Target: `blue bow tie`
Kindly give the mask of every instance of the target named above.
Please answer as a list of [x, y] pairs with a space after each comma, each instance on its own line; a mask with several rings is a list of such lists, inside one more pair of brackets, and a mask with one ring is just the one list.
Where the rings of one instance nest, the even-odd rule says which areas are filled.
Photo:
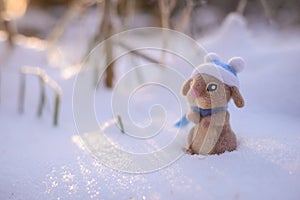
[[[203, 109], [195, 106], [191, 106], [191, 110], [195, 111], [199, 113], [201, 117], [203, 117], [211, 115], [221, 111], [227, 110], [228, 109], [228, 105], [227, 105], [223, 107], [219, 107], [211, 109]], [[186, 115], [187, 114], [183, 115], [181, 119], [176, 123], [175, 122], [175, 127], [178, 127], [179, 128], [187, 126], [189, 122], [186, 117]]]

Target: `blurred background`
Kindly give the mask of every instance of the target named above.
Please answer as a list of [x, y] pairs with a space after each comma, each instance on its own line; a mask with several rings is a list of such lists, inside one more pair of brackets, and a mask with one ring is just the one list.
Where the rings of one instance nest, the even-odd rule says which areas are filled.
[[[235, 12], [242, 16], [247, 20], [247, 29], [263, 30], [273, 30], [273, 32], [283, 32], [287, 30], [298, 30], [300, 26], [300, 2], [296, 0], [285, 1], [283, 0], [228, 0], [224, 1], [212, 0], [145, 0], [141, 1], [135, 0], [28, 0], [0, 0], [0, 8], [1, 16], [0, 37], [1, 41], [7, 41], [7, 48], [11, 48], [17, 43], [25, 43], [29, 46], [42, 46], [48, 52], [59, 46], [62, 51], [67, 51], [66, 55], [61, 56], [61, 52], [54, 55], [52, 50], [50, 62], [60, 59], [60, 65], [64, 59], [68, 66], [79, 64], [92, 48], [101, 41], [116, 33], [129, 29], [134, 28], [151, 26], [167, 28], [182, 32], [197, 40], [209, 35], [219, 29], [226, 16], [230, 13]], [[106, 69], [106, 78], [105, 83], [107, 87], [113, 87], [114, 67], [113, 64]], [[69, 44], [63, 46], [64, 38], [68, 38]], [[107, 57], [111, 54], [108, 48]], [[72, 48], [80, 45], [79, 48]]]
[[[228, 0], [224, 1], [212, 0], [144, 0], [142, 1], [132, 0], [38, 0], [0, 0], [1, 22], [1, 30], [12, 34], [19, 33], [28, 36], [34, 36], [45, 40], [61, 20], [65, 17], [64, 23], [60, 26], [69, 26], [73, 20], [77, 20], [88, 13], [92, 10], [98, 10], [101, 17], [105, 9], [110, 9], [109, 17], [113, 20], [118, 20], [122, 22], [122, 26], [118, 26], [113, 22], [115, 33], [129, 28], [149, 26], [162, 27], [166, 27], [177, 30], [182, 31], [191, 36], [198, 37], [218, 27], [228, 13], [237, 11], [244, 15], [248, 20], [249, 25], [254, 24], [259, 24], [263, 26], [273, 26], [278, 29], [295, 28], [300, 26], [300, 2], [296, 0], [291, 0], [287, 1], [281, 0]], [[50, 19], [42, 25], [37, 23], [38, 19], [28, 13], [41, 12]], [[111, 4], [105, 8], [104, 3]], [[93, 26], [99, 26], [96, 22]], [[73, 10], [76, 14], [71, 13]], [[64, 16], [69, 13], [69, 16]]]

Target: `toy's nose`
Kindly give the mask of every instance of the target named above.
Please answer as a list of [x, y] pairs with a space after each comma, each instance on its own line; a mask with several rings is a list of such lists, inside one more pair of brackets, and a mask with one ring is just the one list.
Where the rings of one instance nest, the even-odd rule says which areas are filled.
[[197, 89], [193, 88], [191, 90], [191, 94], [195, 97], [199, 97], [200, 95], [200, 93]]

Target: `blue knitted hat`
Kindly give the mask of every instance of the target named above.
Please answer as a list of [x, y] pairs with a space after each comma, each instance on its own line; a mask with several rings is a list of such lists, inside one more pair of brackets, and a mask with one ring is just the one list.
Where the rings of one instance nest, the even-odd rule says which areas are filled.
[[206, 63], [202, 64], [195, 69], [192, 74], [191, 77], [193, 77], [198, 74], [207, 74], [212, 76], [216, 78], [225, 84], [229, 86], [234, 86], [238, 88], [239, 88], [239, 80], [236, 74], [240, 72], [244, 69], [245, 63], [242, 57], [232, 57], [228, 62], [228, 64], [220, 61], [219, 57], [217, 54], [213, 53], [209, 53], [204, 58], [205, 62]]

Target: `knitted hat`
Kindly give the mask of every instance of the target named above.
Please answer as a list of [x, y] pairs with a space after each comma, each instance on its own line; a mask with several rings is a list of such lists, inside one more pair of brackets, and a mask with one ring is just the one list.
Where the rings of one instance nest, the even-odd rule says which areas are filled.
[[198, 74], [207, 74], [212, 76], [216, 78], [225, 84], [229, 86], [235, 86], [239, 89], [239, 80], [236, 74], [240, 72], [244, 69], [245, 63], [242, 57], [233, 57], [229, 59], [228, 64], [221, 62], [218, 55], [214, 53], [209, 53], [204, 58], [205, 62], [206, 63], [202, 64], [195, 69], [192, 74], [191, 77], [193, 77]]

